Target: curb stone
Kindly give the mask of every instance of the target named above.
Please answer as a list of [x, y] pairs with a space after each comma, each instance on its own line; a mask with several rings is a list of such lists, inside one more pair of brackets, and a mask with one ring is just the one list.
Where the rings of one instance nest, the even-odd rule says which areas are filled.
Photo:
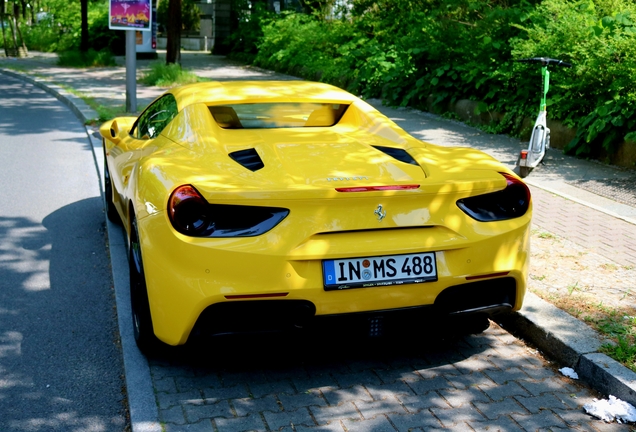
[[579, 373], [586, 382], [595, 382], [595, 389], [604, 394], [610, 394], [631, 404], [636, 406], [636, 374], [621, 364], [604, 354], [596, 353], [583, 355], [579, 361], [578, 367]]
[[[502, 319], [500, 323], [504, 328], [529, 341], [556, 360], [575, 369], [583, 381], [600, 393], [614, 396], [636, 406], [636, 373], [598, 351], [603, 344], [609, 343], [584, 323], [533, 294], [528, 292], [522, 310]], [[127, 287], [127, 272], [125, 243], [121, 229], [107, 221], [107, 225], [117, 304], [118, 317], [124, 361], [132, 432], [158, 432], [162, 430], [155, 400], [147, 361], [135, 347], [129, 324], [130, 316]], [[99, 116], [80, 98], [55, 84], [6, 69], [0, 68], [1, 73], [26, 81], [49, 93], [66, 105], [84, 123]], [[97, 138], [86, 130], [93, 144], [93, 152], [99, 168], [103, 169], [101, 155], [95, 154], [95, 148], [102, 147]]]
[[610, 343], [587, 325], [532, 293], [528, 292], [525, 297], [523, 309], [509, 316], [501, 319], [501, 326], [530, 342], [553, 359], [576, 370], [580, 378], [592, 388], [604, 395], [613, 395], [636, 407], [636, 373], [602, 353], [598, 352], [602, 345]]

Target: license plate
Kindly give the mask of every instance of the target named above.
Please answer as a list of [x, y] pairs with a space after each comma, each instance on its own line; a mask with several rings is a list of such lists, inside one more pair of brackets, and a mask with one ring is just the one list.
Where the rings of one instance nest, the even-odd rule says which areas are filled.
[[386, 286], [437, 281], [436, 257], [434, 252], [425, 253], [345, 259], [323, 261], [324, 290], [337, 290], [353, 288]]

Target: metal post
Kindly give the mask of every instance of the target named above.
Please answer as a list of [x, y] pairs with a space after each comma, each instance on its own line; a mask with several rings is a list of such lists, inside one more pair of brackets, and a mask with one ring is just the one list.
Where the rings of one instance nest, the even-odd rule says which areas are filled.
[[136, 30], [126, 30], [126, 51], [125, 55], [126, 69], [126, 112], [131, 113], [136, 113], [137, 109], [136, 92]]

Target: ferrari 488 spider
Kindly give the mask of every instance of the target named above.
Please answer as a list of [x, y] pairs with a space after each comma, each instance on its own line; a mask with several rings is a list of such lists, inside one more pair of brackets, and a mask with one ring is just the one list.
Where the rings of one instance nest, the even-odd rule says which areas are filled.
[[137, 344], [144, 349], [159, 340], [171, 345], [184, 344], [191, 335], [273, 330], [310, 326], [331, 320], [350, 320], [374, 335], [395, 317], [411, 317], [411, 325], [430, 317], [441, 320], [474, 316], [486, 321], [485, 317], [520, 309], [525, 294], [528, 264], [531, 199], [527, 186], [511, 171], [485, 153], [467, 148], [449, 148], [418, 141], [365, 102], [338, 88], [320, 83], [296, 81], [202, 82], [172, 89], [150, 104], [138, 118], [121, 117], [105, 123], [100, 130], [104, 143], [107, 212], [110, 219], [121, 221], [128, 235], [133, 322]]

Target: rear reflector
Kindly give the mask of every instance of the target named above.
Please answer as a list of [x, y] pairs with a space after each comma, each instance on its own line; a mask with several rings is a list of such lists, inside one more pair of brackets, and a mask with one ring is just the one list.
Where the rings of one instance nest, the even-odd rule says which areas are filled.
[[527, 159], [528, 151], [526, 150], [522, 150], [520, 155], [521, 159]]
[[472, 276], [468, 276], [467, 275], [466, 280], [473, 280], [491, 278], [496, 277], [505, 276], [509, 274], [509, 272], [501, 272], [499, 273], [495, 273], [482, 275]]
[[418, 189], [420, 185], [389, 185], [385, 186], [380, 186], [356, 187], [336, 188], [335, 190], [339, 192], [366, 192], [375, 191], [398, 190], [403, 190]]
[[247, 299], [266, 298], [281, 297], [285, 297], [290, 293], [271, 293], [267, 294], [263, 294], [243, 295], [226, 295], [225, 298], [229, 300], [242, 299]]

